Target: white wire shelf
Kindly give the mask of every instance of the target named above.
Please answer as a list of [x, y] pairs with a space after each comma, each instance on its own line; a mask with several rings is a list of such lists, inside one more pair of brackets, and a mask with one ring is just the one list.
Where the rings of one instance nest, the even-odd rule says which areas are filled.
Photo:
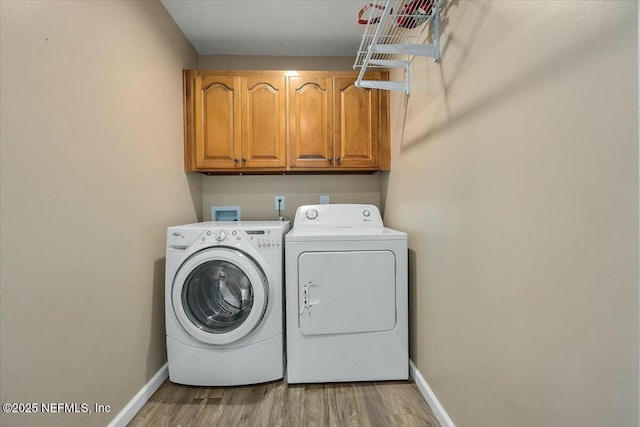
[[[356, 83], [357, 87], [403, 91], [410, 94], [410, 84], [409, 65], [415, 55], [433, 57], [435, 62], [440, 61], [439, 35], [440, 31], [440, 0], [374, 0], [369, 7], [371, 15], [368, 19], [354, 65], [354, 69], [361, 69]], [[376, 81], [364, 80], [366, 72], [374, 68], [404, 68], [404, 81]], [[432, 29], [430, 43], [428, 27]]]

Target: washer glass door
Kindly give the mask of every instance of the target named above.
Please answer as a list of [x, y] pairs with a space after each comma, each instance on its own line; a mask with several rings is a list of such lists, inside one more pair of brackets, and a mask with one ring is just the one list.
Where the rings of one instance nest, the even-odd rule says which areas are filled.
[[182, 303], [188, 317], [196, 326], [205, 331], [216, 334], [226, 333], [235, 329], [245, 321], [249, 314], [253, 305], [253, 292], [249, 277], [236, 265], [222, 260], [212, 260], [201, 264], [189, 274], [182, 290]]
[[267, 298], [266, 288], [267, 282], [264, 272], [251, 257], [238, 250], [218, 247], [197, 253], [187, 260], [180, 268], [174, 281], [172, 294], [174, 310], [178, 320], [188, 333], [198, 340], [213, 344], [227, 344], [238, 340], [250, 333], [258, 324], [262, 318], [266, 308]]

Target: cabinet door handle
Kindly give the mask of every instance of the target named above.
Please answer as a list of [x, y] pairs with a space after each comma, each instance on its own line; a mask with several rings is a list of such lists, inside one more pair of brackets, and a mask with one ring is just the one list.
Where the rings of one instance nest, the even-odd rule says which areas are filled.
[[333, 158], [332, 157], [328, 157], [327, 160], [330, 164], [333, 160]]
[[340, 163], [341, 159], [341, 157], [336, 157], [336, 162], [339, 163]]
[[234, 158], [234, 163], [237, 163], [235, 164], [239, 163], [239, 159], [238, 158]]
[[242, 158], [242, 162], [245, 163], [247, 162], [247, 159], [246, 158]]

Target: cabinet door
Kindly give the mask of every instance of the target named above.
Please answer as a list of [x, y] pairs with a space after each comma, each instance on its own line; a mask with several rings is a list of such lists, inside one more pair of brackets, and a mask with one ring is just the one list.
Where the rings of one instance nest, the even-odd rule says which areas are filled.
[[285, 80], [284, 76], [267, 77], [255, 76], [242, 77], [242, 91], [243, 95], [242, 112], [242, 159], [243, 167], [254, 168], [284, 168], [286, 164], [286, 103]]
[[240, 103], [240, 78], [229, 76], [196, 76], [194, 83], [195, 87], [194, 130], [195, 147], [194, 154], [194, 164], [196, 169], [232, 169], [240, 167], [241, 148]]
[[328, 77], [308, 77], [297, 76], [289, 78], [289, 166], [299, 168], [312, 168], [333, 166], [333, 129], [332, 122], [333, 118], [332, 79]]
[[355, 86], [355, 78], [345, 77], [334, 77], [334, 99], [335, 153], [336, 166], [341, 167], [360, 168], [378, 168], [380, 135], [380, 96], [378, 90], [359, 88]]

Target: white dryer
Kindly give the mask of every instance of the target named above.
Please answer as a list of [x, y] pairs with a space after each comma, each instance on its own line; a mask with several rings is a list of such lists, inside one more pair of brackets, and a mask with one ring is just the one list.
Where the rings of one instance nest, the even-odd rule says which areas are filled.
[[285, 236], [286, 280], [287, 379], [289, 383], [391, 380], [409, 379], [408, 334], [407, 235], [402, 232], [385, 228], [378, 209], [372, 205], [311, 205], [298, 208], [292, 230]]
[[283, 314], [283, 255], [284, 235], [290, 228], [289, 222], [204, 222], [168, 228], [167, 237], [165, 310], [169, 377], [172, 382], [189, 385], [222, 386], [259, 383], [283, 378], [284, 369]]

